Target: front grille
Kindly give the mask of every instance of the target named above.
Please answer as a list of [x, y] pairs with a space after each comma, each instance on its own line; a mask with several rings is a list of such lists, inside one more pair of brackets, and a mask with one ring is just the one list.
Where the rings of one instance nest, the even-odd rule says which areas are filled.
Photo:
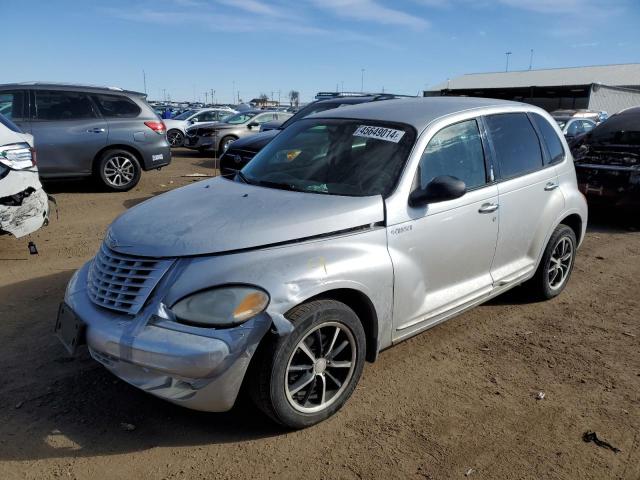
[[140, 311], [153, 290], [172, 264], [173, 259], [159, 259], [131, 256], [115, 252], [103, 244], [93, 261], [88, 273], [88, 295], [95, 304], [109, 309], [134, 315]]

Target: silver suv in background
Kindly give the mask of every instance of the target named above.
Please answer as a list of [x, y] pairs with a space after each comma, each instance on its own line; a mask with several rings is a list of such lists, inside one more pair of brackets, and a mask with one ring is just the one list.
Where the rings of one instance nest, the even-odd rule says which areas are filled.
[[119, 88], [37, 83], [0, 85], [0, 110], [24, 131], [33, 135], [37, 152], [40, 174], [43, 179], [85, 177], [94, 177], [109, 189], [119, 191], [129, 190], [137, 184], [143, 171], [159, 168], [170, 163], [171, 155], [164, 124], [148, 104], [143, 93], [123, 90]]
[[285, 128], [232, 179], [218, 176], [153, 198], [125, 212], [111, 225], [96, 257], [77, 271], [69, 283], [55, 328], [70, 352], [86, 340], [92, 357], [129, 384], [174, 403], [199, 410], [224, 411], [232, 407], [243, 382], [265, 414], [288, 427], [303, 428], [321, 421], [337, 412], [355, 390], [366, 360], [375, 361], [378, 352], [525, 282], [533, 295], [547, 300], [561, 293], [567, 285], [587, 223], [587, 205], [577, 186], [572, 156], [558, 127], [545, 111], [530, 105], [481, 98], [435, 97], [372, 102], [316, 113]]

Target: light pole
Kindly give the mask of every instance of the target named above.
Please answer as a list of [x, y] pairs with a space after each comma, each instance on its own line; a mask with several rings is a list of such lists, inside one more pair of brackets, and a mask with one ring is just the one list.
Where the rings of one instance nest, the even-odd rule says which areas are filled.
[[532, 48], [530, 51], [530, 57], [529, 70], [532, 70], [533, 59], [534, 51]]
[[361, 70], [361, 93], [363, 93], [364, 89], [364, 76], [365, 70], [363, 67]]
[[233, 84], [232, 89], [232, 104], [235, 104], [235, 80], [231, 83]]
[[506, 58], [506, 67], [505, 72], [508, 72], [509, 64], [509, 58], [512, 53], [513, 52], [507, 51], [509, 52], [505, 52]]

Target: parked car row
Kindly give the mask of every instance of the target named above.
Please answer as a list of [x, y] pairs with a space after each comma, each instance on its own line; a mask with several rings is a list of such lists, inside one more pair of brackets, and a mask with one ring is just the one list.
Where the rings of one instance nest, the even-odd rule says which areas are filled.
[[137, 184], [143, 171], [160, 168], [171, 163], [171, 154], [164, 124], [147, 103], [144, 94], [115, 88], [37, 83], [0, 84], [0, 110], [24, 131], [33, 136], [37, 152], [40, 174], [43, 179], [75, 178], [92, 177], [100, 181], [105, 188], [117, 191], [129, 190]]
[[[277, 422], [291, 428], [304, 428], [328, 418], [342, 407], [356, 388], [366, 361], [375, 361], [379, 352], [521, 284], [539, 299], [557, 297], [568, 283], [587, 224], [587, 205], [577, 186], [575, 170], [567, 143], [551, 116], [539, 108], [525, 104], [477, 98], [433, 97], [376, 101], [329, 109], [298, 119], [276, 134], [238, 174], [201, 181], [153, 198], [130, 209], [113, 222], [97, 255], [74, 274], [67, 288], [54, 329], [69, 352], [86, 343], [93, 358], [117, 376], [144, 391], [184, 407], [207, 411], [229, 411], [243, 385], [261, 410]], [[228, 133], [265, 113], [252, 112], [235, 115], [212, 129], [213, 146], [220, 147]]]
[[258, 110], [247, 110], [225, 117], [220, 121], [194, 125], [186, 129], [185, 147], [203, 152], [210, 151], [221, 153], [226, 151], [229, 146], [238, 139], [253, 136], [260, 132], [261, 125], [274, 122], [283, 122], [292, 117], [292, 113]]

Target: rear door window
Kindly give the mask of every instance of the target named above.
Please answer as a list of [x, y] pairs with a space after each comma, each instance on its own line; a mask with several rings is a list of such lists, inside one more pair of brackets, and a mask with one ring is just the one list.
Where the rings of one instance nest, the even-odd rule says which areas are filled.
[[543, 159], [539, 139], [526, 113], [508, 113], [489, 116], [485, 119], [500, 169], [501, 178], [511, 178], [526, 174], [541, 169], [543, 165]]
[[561, 161], [564, 157], [564, 149], [560, 140], [555, 130], [545, 118], [536, 113], [532, 113], [531, 115], [539, 130], [546, 145], [549, 154], [548, 157], [548, 163], [553, 163]]
[[451, 125], [444, 128], [435, 134], [430, 141], [421, 159], [418, 172], [421, 187], [423, 188], [436, 177], [445, 175], [452, 176], [464, 181], [469, 190], [480, 187], [486, 184], [486, 173], [485, 160], [482, 142], [476, 120], [472, 119]]
[[134, 102], [127, 97], [122, 95], [116, 95], [101, 94], [92, 96], [98, 106], [100, 112], [104, 117], [119, 118], [132, 118], [136, 117], [140, 114], [141, 110]]
[[35, 119], [40, 120], [55, 121], [92, 119], [98, 117], [91, 100], [87, 94], [79, 92], [59, 91], [35, 90], [35, 96], [36, 108]]
[[25, 95], [23, 91], [17, 90], [19, 91], [4, 91], [0, 92], [0, 113], [10, 120], [17, 121], [25, 120], [27, 116], [25, 105]]

